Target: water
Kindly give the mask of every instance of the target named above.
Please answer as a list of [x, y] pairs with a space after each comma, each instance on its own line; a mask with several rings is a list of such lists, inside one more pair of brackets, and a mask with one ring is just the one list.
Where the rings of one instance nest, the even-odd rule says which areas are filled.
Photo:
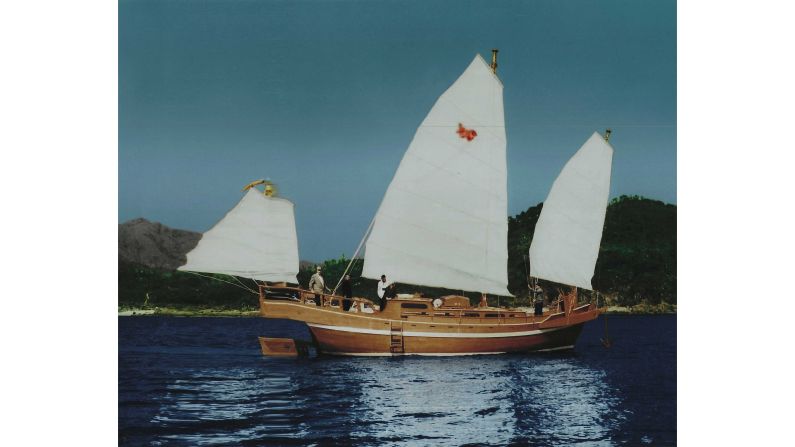
[[296, 359], [269, 358], [261, 356], [256, 336], [284, 336], [309, 339], [308, 331], [301, 323], [257, 318], [209, 318], [119, 317], [119, 441], [121, 445], [457, 445], [530, 445], [548, 446], [673, 445], [676, 441], [676, 316], [609, 316], [609, 326], [613, 347], [605, 350], [600, 343], [603, 327], [602, 321], [587, 323], [574, 352], [564, 353], [455, 357], [350, 358], [325, 356]]

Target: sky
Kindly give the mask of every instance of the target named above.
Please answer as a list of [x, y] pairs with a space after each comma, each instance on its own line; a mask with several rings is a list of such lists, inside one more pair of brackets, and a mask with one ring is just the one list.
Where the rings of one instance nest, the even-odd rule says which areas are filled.
[[241, 188], [252, 180], [268, 178], [278, 184], [279, 194], [295, 203], [300, 259], [317, 261], [352, 254], [367, 228], [416, 129], [439, 96], [457, 79], [478, 52], [489, 61], [492, 48], [499, 48], [498, 74], [503, 82], [507, 143], [509, 214], [514, 215], [543, 201], [564, 164], [593, 132], [611, 128], [614, 153], [611, 197], [635, 194], [676, 204], [676, 2], [671, 0], [585, 1], [354, 1], [122, 0], [119, 5], [119, 223], [141, 216], [175, 228], [205, 232], [242, 198]]

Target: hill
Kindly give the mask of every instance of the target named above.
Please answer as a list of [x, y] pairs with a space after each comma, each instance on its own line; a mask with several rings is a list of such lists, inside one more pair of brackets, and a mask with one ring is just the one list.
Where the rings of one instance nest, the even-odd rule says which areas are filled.
[[152, 222], [142, 218], [138, 218], [118, 225], [118, 252], [120, 261], [136, 264], [156, 269], [173, 270], [186, 263], [186, 254], [196, 246], [201, 238], [201, 233], [171, 228], [156, 222]]
[[[637, 196], [621, 196], [611, 201], [607, 209], [603, 237], [592, 283], [596, 289], [605, 294], [617, 305], [633, 305], [645, 301], [650, 304], [657, 304], [664, 301], [671, 304], [676, 304], [676, 206]], [[543, 204], [539, 204], [509, 219], [509, 290], [516, 295], [527, 294], [526, 270], [528, 250]], [[552, 284], [541, 282], [544, 289], [555, 288]]]

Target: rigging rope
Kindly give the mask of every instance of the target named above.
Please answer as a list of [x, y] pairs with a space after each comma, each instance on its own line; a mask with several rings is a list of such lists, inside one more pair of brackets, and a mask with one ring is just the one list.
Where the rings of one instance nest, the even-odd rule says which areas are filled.
[[345, 276], [348, 272], [355, 259], [357, 259], [357, 256], [369, 234], [372, 229], [378, 213], [376, 212], [367, 229], [364, 235], [352, 257], [345, 270], [341, 276], [338, 282], [332, 291], [333, 296], [336, 292]]
[[199, 276], [219, 281], [229, 284], [247, 291], [255, 295], [259, 295], [259, 293], [252, 290], [244, 286], [239, 285], [229, 281], [226, 281], [222, 279], [207, 275], [203, 275], [203, 274], [197, 272], [187, 271], [187, 273], [190, 273]]
[[228, 276], [235, 280], [241, 286], [247, 288], [247, 286], [240, 281], [236, 276], [230, 275], [226, 275]]
[[[253, 289], [249, 289], [237, 276], [230, 275], [226, 275], [236, 280], [242, 287], [246, 289], [252, 293], [259, 295], [259, 293]], [[255, 282], [255, 286], [258, 290], [260, 286], [256, 283], [256, 279], [248, 278]]]

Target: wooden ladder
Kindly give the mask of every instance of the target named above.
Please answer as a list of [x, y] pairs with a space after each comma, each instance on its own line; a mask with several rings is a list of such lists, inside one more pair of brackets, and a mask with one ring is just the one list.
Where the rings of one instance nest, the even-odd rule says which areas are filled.
[[403, 353], [404, 351], [403, 339], [402, 326], [402, 322], [398, 321], [399, 322], [391, 322], [390, 327], [390, 352], [394, 354], [397, 353]]

